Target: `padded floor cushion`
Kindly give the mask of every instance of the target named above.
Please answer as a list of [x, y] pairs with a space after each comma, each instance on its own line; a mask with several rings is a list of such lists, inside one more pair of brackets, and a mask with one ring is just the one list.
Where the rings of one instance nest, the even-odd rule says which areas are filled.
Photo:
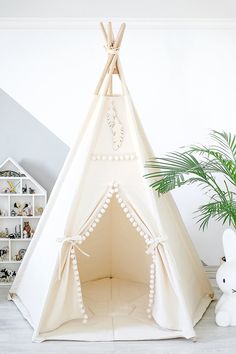
[[145, 284], [114, 278], [106, 278], [98, 280], [86, 282], [82, 287], [86, 310], [90, 320], [84, 325], [81, 320], [75, 320], [67, 322], [54, 331], [44, 334], [44, 339], [48, 334], [48, 339], [65, 339], [70, 340], [93, 341], [133, 340], [156, 339], [174, 338], [180, 336], [180, 332], [161, 329], [152, 319], [148, 319], [146, 310], [148, 302], [148, 286]]

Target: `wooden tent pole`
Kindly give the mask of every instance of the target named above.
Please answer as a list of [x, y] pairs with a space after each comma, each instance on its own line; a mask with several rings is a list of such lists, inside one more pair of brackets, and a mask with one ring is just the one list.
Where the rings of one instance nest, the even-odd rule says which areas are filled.
[[103, 23], [101, 21], [100, 25], [102, 32], [104, 36], [105, 42], [106, 45], [107, 43], [107, 34]]
[[[108, 22], [108, 28], [107, 32], [108, 34], [107, 39], [108, 37], [107, 44], [108, 48], [111, 48], [113, 46], [112, 39], [112, 26], [111, 22]], [[110, 81], [109, 83], [108, 90], [107, 94], [110, 95], [112, 95], [112, 76], [114, 75], [111, 75]]]
[[[95, 95], [97, 95], [98, 94], [100, 90], [105, 77], [108, 72], [108, 70], [115, 55], [116, 56], [117, 56], [117, 52], [116, 54], [109, 54], [108, 57], [107, 62], [104, 68], [99, 81], [95, 90]], [[113, 48], [116, 49], [121, 45], [121, 43], [123, 36], [125, 28], [125, 24], [123, 23], [120, 27], [118, 34], [115, 41], [114, 42]], [[103, 34], [106, 33], [104, 26], [100, 26], [104, 29], [102, 29]], [[106, 36], [107, 38], [107, 35]], [[114, 71], [114, 68], [113, 69]]]

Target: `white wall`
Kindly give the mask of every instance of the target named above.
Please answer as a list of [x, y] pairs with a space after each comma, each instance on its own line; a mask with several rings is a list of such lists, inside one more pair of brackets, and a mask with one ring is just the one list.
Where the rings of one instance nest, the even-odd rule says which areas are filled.
[[234, 0], [118, 0], [39, 0], [0, 0], [0, 17], [71, 17], [88, 18], [121, 17], [138, 18], [136, 17], [161, 18], [179, 17], [182, 18], [220, 18], [224, 17], [231, 18], [236, 16], [236, 5]]
[[[235, 132], [236, 72], [236, 26], [226, 30], [220, 27], [202, 26], [197, 27], [161, 25], [136, 25], [128, 24], [121, 53], [123, 65], [129, 87], [147, 133], [156, 154], [161, 154], [187, 144], [207, 141], [207, 135], [210, 129], [222, 129]], [[87, 109], [99, 75], [106, 58], [102, 45], [102, 37], [96, 27], [82, 27], [75, 29], [32, 29], [0, 30], [0, 87], [9, 94], [65, 142], [70, 144], [76, 131], [80, 126]], [[189, 187], [174, 194], [182, 215], [202, 259], [208, 264], [217, 264], [222, 253], [221, 242], [222, 226], [214, 224], [203, 234], [194, 223], [192, 213], [202, 200], [200, 191]]]

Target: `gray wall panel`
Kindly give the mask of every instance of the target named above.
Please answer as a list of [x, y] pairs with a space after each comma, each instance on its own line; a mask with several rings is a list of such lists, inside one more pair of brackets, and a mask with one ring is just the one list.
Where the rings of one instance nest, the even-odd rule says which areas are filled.
[[67, 145], [64, 143], [48, 129], [43, 125], [34, 117], [2, 90], [0, 88], [0, 162], [2, 162], [8, 157], [12, 157], [47, 190], [49, 194], [51, 192], [69, 149]]

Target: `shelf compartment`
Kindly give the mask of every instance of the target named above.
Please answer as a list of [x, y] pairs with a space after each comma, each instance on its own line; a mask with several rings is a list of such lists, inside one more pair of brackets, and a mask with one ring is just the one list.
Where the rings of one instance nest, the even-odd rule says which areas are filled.
[[21, 255], [21, 250], [27, 250], [29, 244], [30, 243], [25, 240], [21, 240], [23, 241], [20, 243], [15, 242], [11, 244], [11, 248], [10, 261], [17, 263], [19, 263], [21, 262], [23, 258], [17, 259], [16, 257], [22, 256]]
[[[39, 216], [38, 218], [32, 217], [26, 218], [28, 217], [24, 217], [22, 221], [22, 234], [24, 239], [25, 239], [24, 234], [24, 229], [25, 223], [29, 223], [30, 228], [33, 233], [34, 234], [39, 221]], [[31, 238], [34, 236], [32, 235], [31, 237], [27, 237], [26, 240], [27, 238]]]
[[[21, 219], [19, 218], [1, 218], [0, 221], [0, 241], [2, 238], [13, 239], [13, 235], [12, 237], [10, 237], [8, 236], [17, 233], [16, 234], [14, 239], [20, 238], [22, 235], [22, 231], [21, 227], [22, 227]], [[7, 237], [4, 237], [4, 232], [7, 236], [8, 235]]]
[[4, 262], [6, 263], [7, 262], [10, 260], [10, 247], [9, 240], [1, 240], [0, 238], [0, 252], [5, 251], [7, 251], [7, 253], [1, 256], [0, 257], [0, 264]]
[[21, 193], [21, 180], [20, 178], [8, 179], [10, 178], [5, 178], [0, 180], [0, 195], [16, 195]]
[[11, 263], [13, 262], [1, 262], [0, 265], [0, 285], [7, 286], [11, 285], [13, 282], [14, 278], [11, 278], [9, 282], [5, 281], [2, 280], [1, 277], [2, 276], [1, 269], [5, 268], [9, 270], [12, 270], [17, 272], [18, 268], [19, 270], [20, 262], [15, 263], [17, 262]]
[[10, 216], [9, 215], [9, 198], [7, 194], [3, 194], [5, 195], [1, 196], [0, 201], [0, 217]]
[[27, 206], [23, 211], [23, 213], [28, 213], [31, 209], [32, 217], [33, 215], [33, 195], [29, 196], [19, 195], [21, 196], [12, 195], [10, 199], [10, 215], [12, 215], [12, 213], [13, 209], [16, 213], [16, 217], [21, 216], [26, 216], [28, 217], [30, 215], [19, 215], [20, 211], [21, 212], [20, 208], [16, 208], [14, 205], [16, 204], [14, 203], [20, 204], [21, 206], [25, 206], [23, 205], [28, 204], [28, 208]]
[[42, 214], [44, 210], [46, 204], [46, 200], [45, 196], [35, 196], [34, 199], [34, 215], [37, 216], [41, 217]]
[[23, 195], [32, 195], [43, 194], [43, 191], [41, 187], [37, 184], [30, 180], [31, 179], [24, 178], [22, 181], [22, 191], [21, 191]]

